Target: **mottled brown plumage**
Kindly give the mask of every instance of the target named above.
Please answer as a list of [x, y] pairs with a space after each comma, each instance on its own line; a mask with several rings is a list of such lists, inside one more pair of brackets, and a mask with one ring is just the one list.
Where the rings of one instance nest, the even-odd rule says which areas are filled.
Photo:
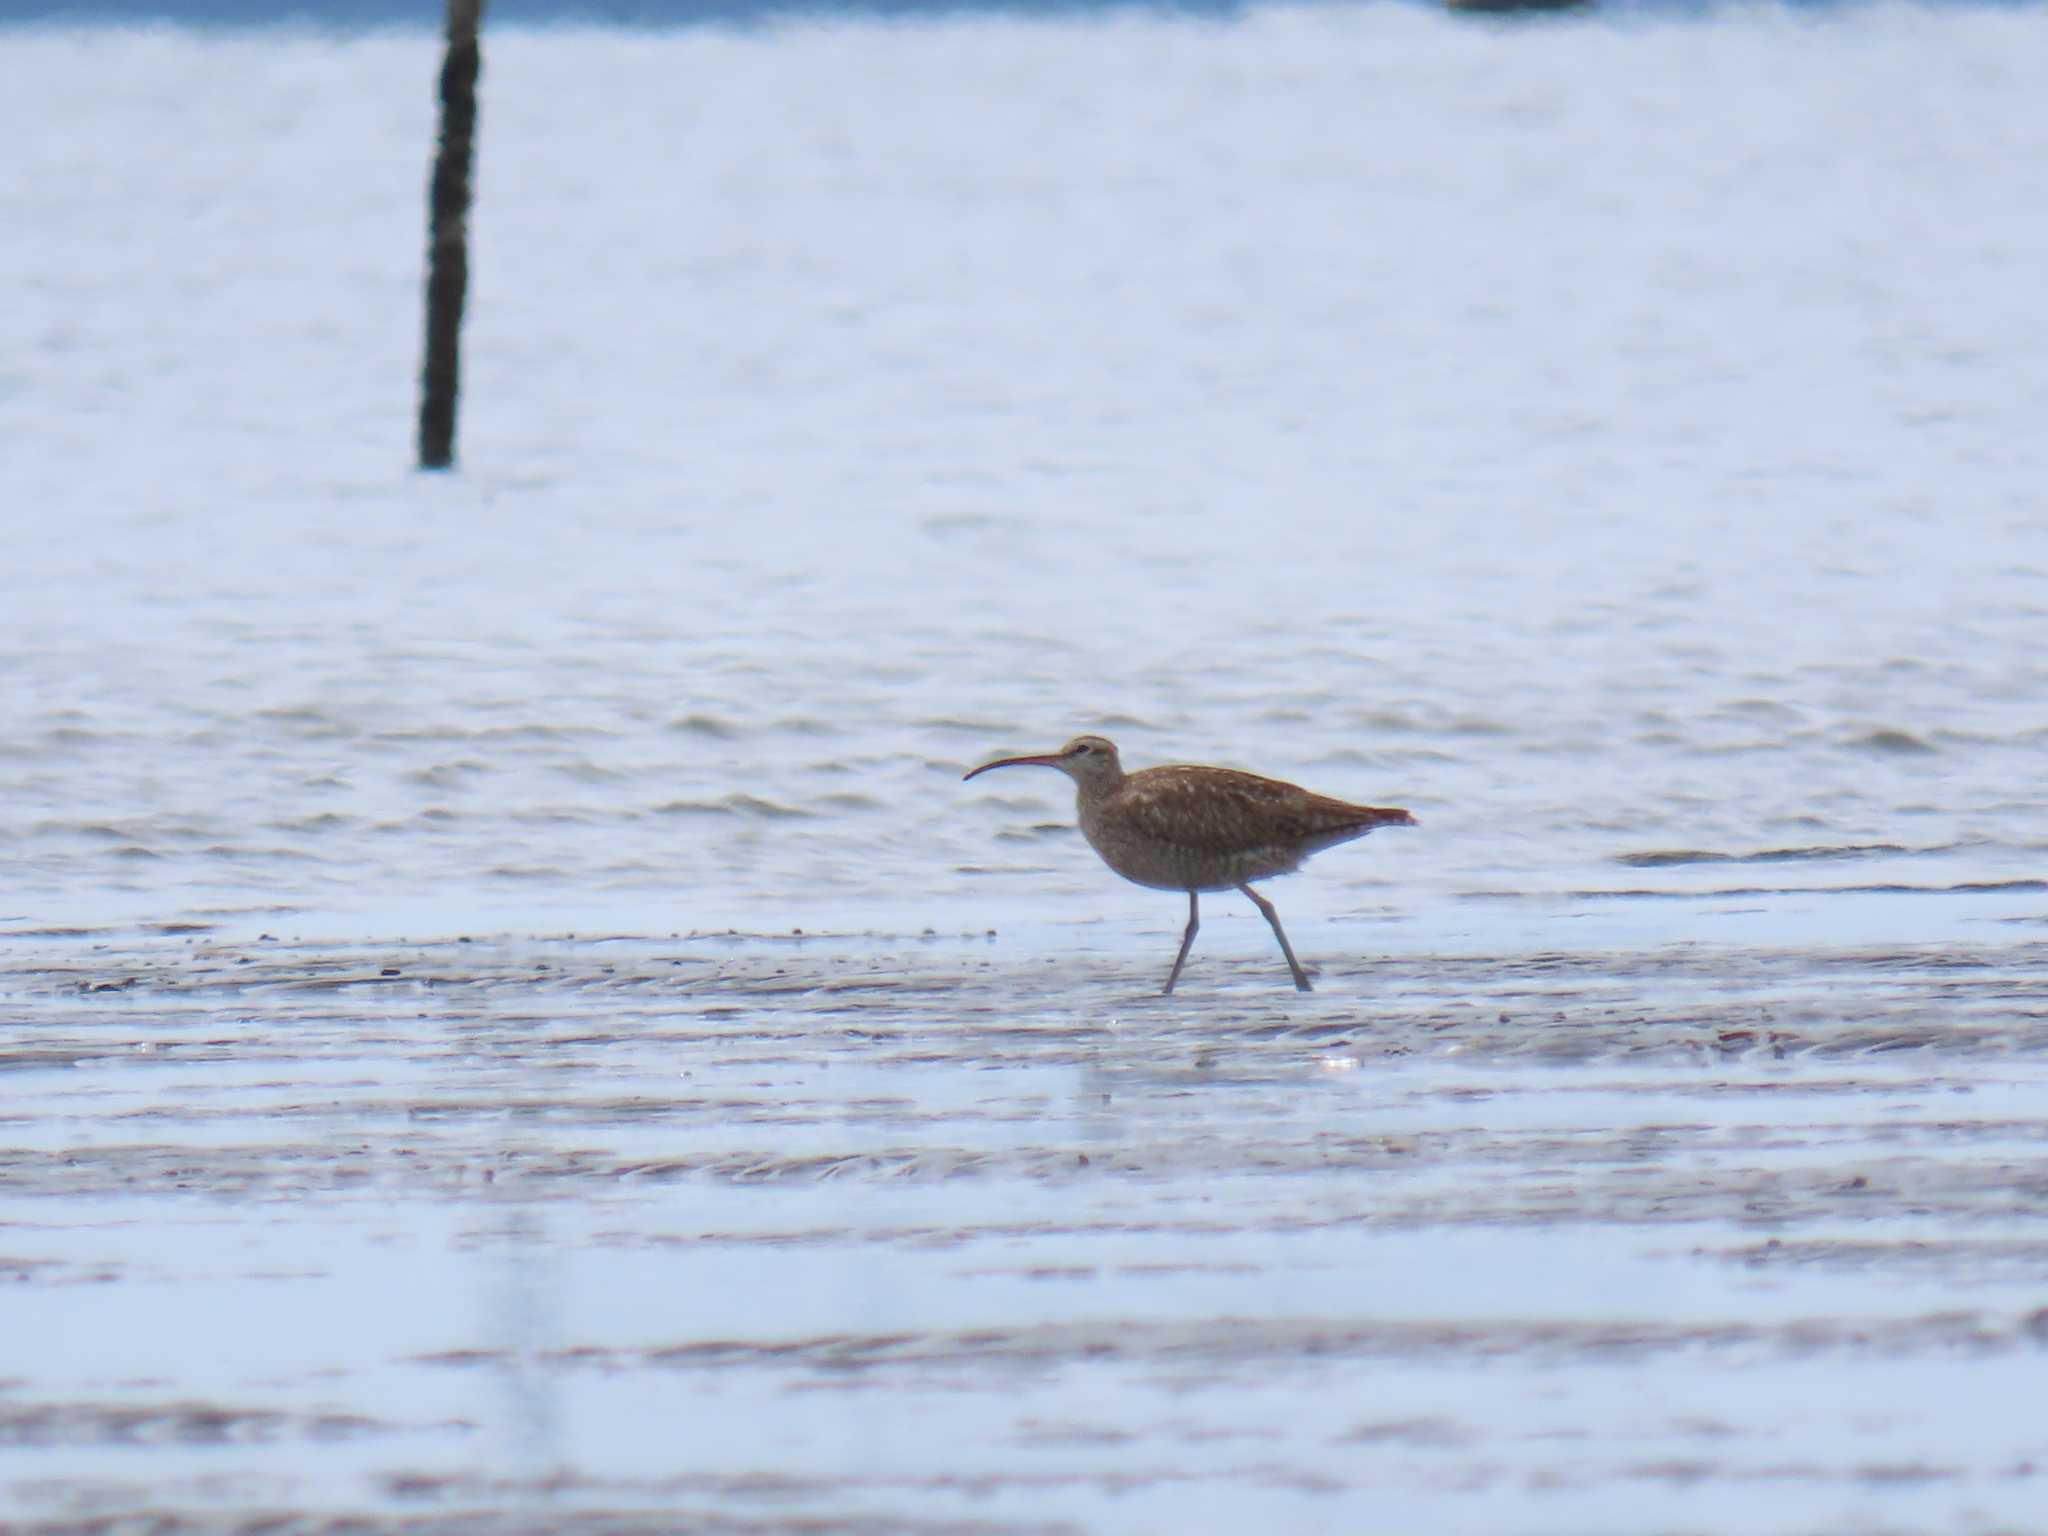
[[1090, 844], [1114, 871], [1141, 886], [1188, 892], [1191, 911], [1181, 947], [1163, 991], [1172, 992], [1199, 924], [1198, 893], [1238, 889], [1257, 905], [1274, 930], [1298, 989], [1310, 990], [1309, 980], [1293, 954], [1273, 906], [1250, 888], [1249, 882], [1289, 873], [1316, 852], [1362, 836], [1380, 826], [1416, 824], [1407, 810], [1350, 804], [1279, 781], [1230, 769], [1176, 765], [1124, 773], [1114, 743], [1093, 735], [1077, 737], [1056, 753], [999, 759], [969, 771], [967, 780], [999, 766], [1035, 765], [1059, 768], [1076, 782], [1079, 825]]

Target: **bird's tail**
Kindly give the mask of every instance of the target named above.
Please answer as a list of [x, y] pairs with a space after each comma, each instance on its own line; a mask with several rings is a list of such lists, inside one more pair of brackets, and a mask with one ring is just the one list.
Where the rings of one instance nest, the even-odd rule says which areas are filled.
[[1413, 826], [1418, 824], [1415, 817], [1405, 809], [1393, 808], [1365, 807], [1356, 807], [1361, 815], [1361, 825], [1370, 828], [1385, 826]]

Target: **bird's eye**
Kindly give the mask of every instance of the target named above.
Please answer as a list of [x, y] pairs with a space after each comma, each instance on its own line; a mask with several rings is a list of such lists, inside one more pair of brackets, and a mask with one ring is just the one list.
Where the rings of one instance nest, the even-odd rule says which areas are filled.
[[1090, 754], [1093, 750], [1091, 745], [1085, 742], [1076, 744], [1073, 752], [1077, 755], [1085, 755]]

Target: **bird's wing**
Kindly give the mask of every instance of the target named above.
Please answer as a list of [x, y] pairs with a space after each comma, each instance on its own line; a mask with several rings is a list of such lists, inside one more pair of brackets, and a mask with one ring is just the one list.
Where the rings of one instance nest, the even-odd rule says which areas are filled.
[[1315, 795], [1290, 784], [1239, 771], [1201, 767], [1149, 769], [1129, 777], [1117, 796], [1116, 812], [1134, 832], [1158, 842], [1204, 854], [1228, 854], [1253, 846], [1315, 845], [1341, 839], [1406, 816], [1406, 812], [1386, 812]]

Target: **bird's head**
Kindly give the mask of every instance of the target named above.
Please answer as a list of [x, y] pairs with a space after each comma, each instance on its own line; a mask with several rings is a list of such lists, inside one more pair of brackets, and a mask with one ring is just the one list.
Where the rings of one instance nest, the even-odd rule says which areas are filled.
[[1081, 735], [1070, 741], [1056, 752], [999, 759], [972, 769], [963, 779], [970, 779], [993, 769], [1008, 766], [1033, 765], [1057, 768], [1085, 788], [1112, 786], [1123, 777], [1116, 746], [1106, 738], [1096, 735]]

